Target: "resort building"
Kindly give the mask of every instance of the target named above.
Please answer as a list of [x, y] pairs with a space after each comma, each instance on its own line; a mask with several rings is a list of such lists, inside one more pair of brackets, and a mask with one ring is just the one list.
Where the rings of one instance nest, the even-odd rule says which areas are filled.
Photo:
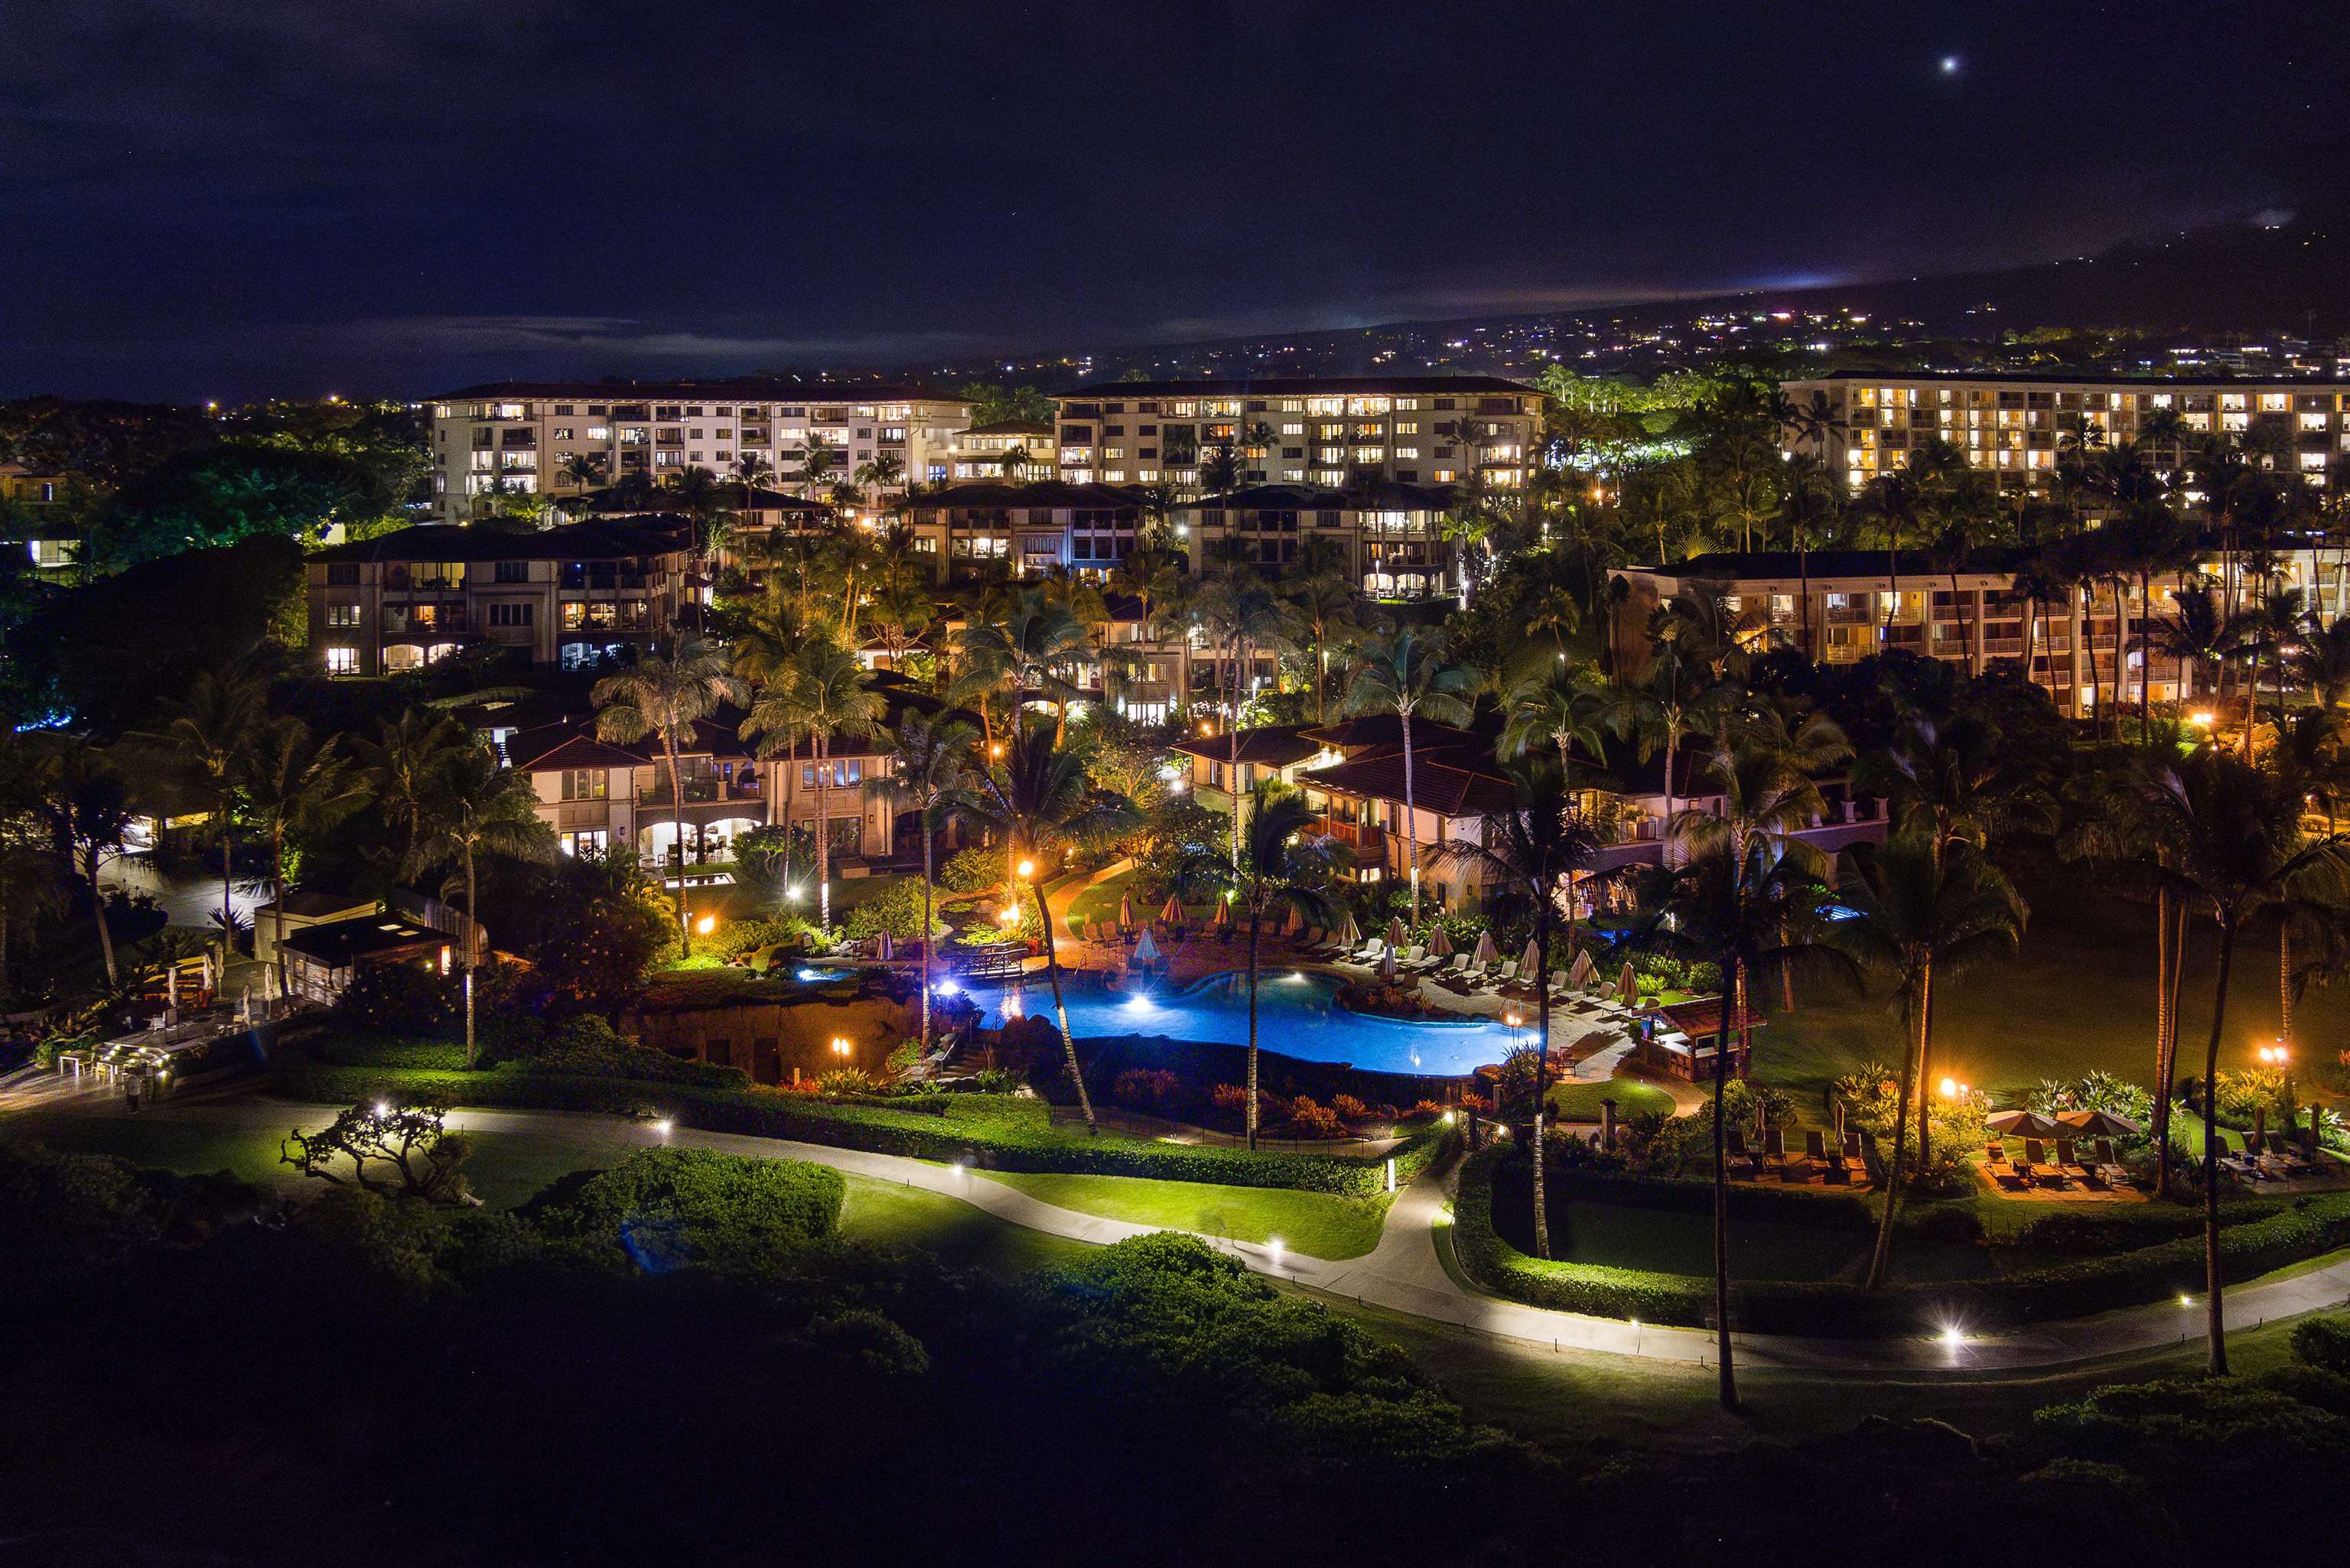
[[1501, 378], [1466, 375], [1109, 382], [1085, 386], [1057, 398], [1055, 443], [1061, 476], [1071, 483], [1167, 484], [1197, 494], [1204, 464], [1221, 447], [1233, 450], [1242, 485], [1285, 484], [1335, 488], [1374, 478], [1406, 484], [1443, 485], [1476, 483], [1503, 490], [1523, 485], [1544, 428], [1544, 395], [1527, 385]]
[[683, 598], [688, 557], [677, 531], [625, 523], [591, 522], [537, 532], [439, 524], [420, 525], [313, 552], [307, 560], [308, 643], [330, 676], [377, 676], [421, 668], [473, 640], [522, 651], [534, 663], [580, 669], [665, 636]]
[[1178, 513], [1196, 572], [1208, 557], [1210, 545], [1229, 538], [1254, 545], [1257, 561], [1274, 576], [1297, 562], [1311, 540], [1327, 540], [1340, 551], [1345, 575], [1368, 598], [1395, 601], [1429, 598], [1449, 593], [1455, 555], [1441, 528], [1454, 492], [1402, 483], [1373, 481], [1346, 490], [1288, 484], [1262, 485], [1202, 499]]
[[2297, 472], [2313, 484], [2338, 491], [2350, 452], [2350, 386], [2333, 381], [2187, 380], [2117, 378], [2044, 379], [2009, 375], [1912, 375], [1854, 372], [1783, 383], [1784, 397], [1800, 411], [1824, 406], [1826, 422], [1790, 424], [1782, 433], [1784, 449], [1814, 455], [1856, 489], [1877, 475], [1903, 468], [1911, 453], [1938, 441], [1949, 442], [2006, 490], [2047, 484], [2054, 476], [2060, 442], [2085, 424], [2109, 444], [2126, 444], [2152, 431], [2158, 467], [2177, 466], [2180, 443], [2211, 432], [2233, 432], [2257, 450], [2259, 462]]
[[962, 483], [923, 493], [899, 503], [896, 509], [912, 525], [916, 548], [937, 556], [940, 578], [1001, 566], [1015, 576], [1037, 575], [1058, 566], [1095, 578], [1107, 576], [1137, 545], [1149, 520], [1148, 498], [1132, 489], [1092, 483], [1070, 483], [1049, 481], [1034, 484]]
[[832, 454], [825, 483], [852, 482], [876, 465], [895, 468], [892, 483], [863, 486], [868, 502], [902, 490], [907, 482], [943, 478], [947, 452], [969, 422], [970, 404], [902, 386], [811, 385], [768, 378], [666, 383], [619, 381], [490, 383], [444, 394], [432, 401], [432, 485], [437, 514], [452, 520], [472, 515], [478, 498], [503, 491], [544, 493], [559, 500], [638, 474], [658, 481], [699, 466], [726, 479], [744, 457], [764, 462], [771, 483], [793, 484], [812, 445]]
[[[565, 853], [598, 852], [631, 845], [649, 864], [675, 863], [683, 815], [683, 867], [729, 861], [737, 834], [788, 821], [812, 846], [821, 805], [837, 876], [861, 877], [867, 861], [889, 857], [895, 843], [893, 813], [885, 800], [867, 798], [863, 784], [885, 764], [870, 742], [846, 736], [834, 738], [831, 757], [821, 765], [808, 756], [760, 758], [738, 732], [743, 712], [733, 709], [697, 723], [681, 742], [678, 763], [681, 813], [674, 804], [667, 759], [658, 735], [620, 744], [598, 738], [592, 719], [584, 717], [517, 732], [504, 739], [505, 754], [514, 767], [527, 774], [539, 801], [538, 810]], [[828, 774], [829, 786], [818, 801], [818, 766]]]
[[930, 483], [1026, 483], [1053, 478], [1058, 470], [1055, 441], [1055, 427], [1051, 422], [1010, 420], [972, 426], [960, 433], [941, 458], [933, 459], [929, 469]]
[[[1612, 606], [1609, 631], [1618, 670], [1635, 677], [1648, 666], [1650, 620], [1658, 609], [1684, 593], [1717, 597], [1741, 638], [1755, 647], [1800, 647], [1825, 663], [1850, 663], [1892, 649], [1939, 659], [1987, 674], [2006, 661], [2048, 690], [2061, 712], [2085, 717], [2104, 703], [2178, 702], [2201, 696], [2210, 677], [2189, 663], [2149, 654], [2149, 630], [2175, 612], [2178, 593], [2227, 578], [2220, 552], [2213, 545], [2193, 571], [2167, 573], [2153, 583], [2151, 615], [2139, 584], [2103, 581], [2036, 599], [2016, 588], [2023, 551], [1979, 550], [1955, 570], [1917, 551], [1846, 550], [1709, 554], [1668, 566], [1627, 568], [1614, 575], [1622, 590]], [[2303, 591], [2304, 605], [2328, 621], [2350, 611], [2350, 569], [2336, 552], [2300, 538], [2272, 543], [2272, 584]], [[2249, 600], [2263, 585], [2239, 574], [2236, 597]], [[2126, 615], [2116, 613], [2116, 590]]]

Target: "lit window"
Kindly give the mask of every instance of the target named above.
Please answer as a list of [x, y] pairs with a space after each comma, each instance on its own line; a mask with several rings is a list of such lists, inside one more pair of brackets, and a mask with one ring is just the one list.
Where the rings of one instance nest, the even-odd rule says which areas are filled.
[[348, 646], [329, 646], [324, 649], [325, 666], [329, 675], [348, 675], [356, 673], [358, 666], [356, 649]]

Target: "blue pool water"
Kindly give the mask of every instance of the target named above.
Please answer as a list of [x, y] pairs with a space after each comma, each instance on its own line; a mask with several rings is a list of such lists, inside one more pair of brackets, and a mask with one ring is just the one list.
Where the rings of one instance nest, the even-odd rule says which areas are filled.
[[[1432, 1023], [1387, 1020], [1353, 1012], [1336, 1004], [1337, 981], [1326, 974], [1279, 970], [1261, 974], [1258, 995], [1259, 1048], [1305, 1060], [1346, 1064], [1368, 1071], [1455, 1075], [1503, 1060], [1514, 1044], [1532, 1042], [1531, 1027], [1513, 1031], [1496, 1020], [1474, 1019]], [[1080, 1038], [1132, 1034], [1243, 1045], [1247, 1043], [1247, 992], [1243, 974], [1212, 975], [1178, 992], [1146, 995], [1117, 993], [1085, 977], [1063, 977], [1071, 1034]], [[1026, 1015], [1051, 1017], [1051, 990], [1042, 976], [1030, 976], [1017, 986], [1017, 1008]], [[965, 988], [983, 1011], [983, 1024], [996, 1027], [1004, 1017], [1006, 986], [991, 981]]]

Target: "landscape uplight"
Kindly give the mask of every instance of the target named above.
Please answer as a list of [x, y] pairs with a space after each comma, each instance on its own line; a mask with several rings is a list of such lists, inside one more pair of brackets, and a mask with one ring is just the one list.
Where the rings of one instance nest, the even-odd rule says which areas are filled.
[[2189, 715], [2189, 723], [2199, 728], [2209, 728], [2214, 722], [2214, 715], [2208, 711], [2197, 711]]
[[671, 1131], [672, 1124], [669, 1118], [661, 1118], [656, 1120], [652, 1125], [656, 1134], [666, 1138]]
[[835, 1036], [830, 1043], [830, 1047], [833, 1054], [845, 1059], [851, 1054], [851, 1042], [846, 1036]]
[[1946, 1326], [1941, 1332], [1940, 1338], [1944, 1345], [1954, 1349], [1963, 1345], [1966, 1337], [1963, 1332], [1956, 1325]]

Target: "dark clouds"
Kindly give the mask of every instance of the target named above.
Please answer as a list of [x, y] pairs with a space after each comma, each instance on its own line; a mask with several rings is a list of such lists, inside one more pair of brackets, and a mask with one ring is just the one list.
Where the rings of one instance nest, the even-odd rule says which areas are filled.
[[11, 351], [0, 389], [235, 397], [265, 390], [421, 391], [476, 374], [916, 361], [1010, 347], [1464, 313], [1784, 278], [1941, 271], [2061, 254], [2281, 201], [2297, 153], [2343, 121], [2345, 49], [2329, 6], [2090, 5], [1368, 5], [1195, 0], [1191, 4], [605, 4], [593, 0], [0, 0], [0, 158], [10, 198], [0, 268]]

